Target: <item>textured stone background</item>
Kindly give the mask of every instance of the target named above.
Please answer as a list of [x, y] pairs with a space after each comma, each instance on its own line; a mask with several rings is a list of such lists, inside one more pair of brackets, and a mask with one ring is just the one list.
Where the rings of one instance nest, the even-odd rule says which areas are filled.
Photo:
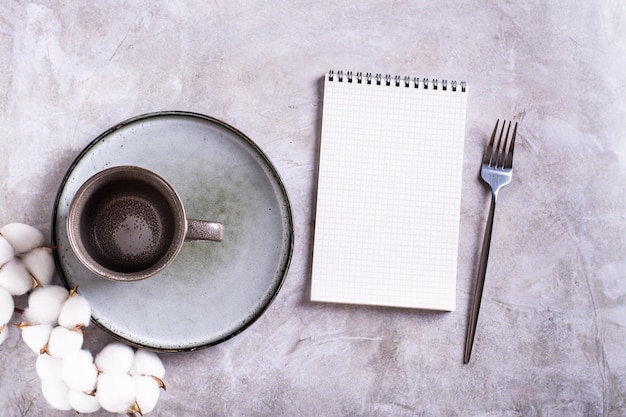
[[[585, 2], [549, 1], [284, 1], [175, 1], [31, 2], [7, 0], [0, 5], [0, 224], [15, 221], [29, 222], [49, 233], [54, 194], [69, 164], [92, 139], [112, 125], [141, 113], [177, 109], [204, 113], [226, 121], [252, 137], [272, 159], [287, 185], [295, 214], [296, 244], [292, 265], [283, 288], [271, 308], [248, 330], [223, 344], [194, 353], [163, 355], [168, 386], [152, 416], [238, 415], [267, 416], [626, 416], [626, 139], [626, 4], [621, 0]], [[309, 303], [311, 246], [320, 124], [321, 76], [331, 68], [468, 81], [469, 88], [456, 312], [445, 313]], [[474, 354], [470, 365], [461, 364], [470, 297], [488, 205], [488, 193], [477, 176], [483, 148], [497, 117], [520, 120], [514, 182], [502, 192]], [[0, 415], [60, 416], [72, 414], [50, 411], [39, 390], [34, 357], [15, 332], [0, 348]], [[87, 346], [95, 352], [111, 339], [97, 328], [87, 330]]]

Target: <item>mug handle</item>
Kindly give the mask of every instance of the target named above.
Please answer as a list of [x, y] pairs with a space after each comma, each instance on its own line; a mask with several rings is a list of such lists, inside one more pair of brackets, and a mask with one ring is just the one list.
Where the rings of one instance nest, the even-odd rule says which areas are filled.
[[223, 240], [224, 234], [224, 226], [220, 223], [208, 221], [188, 219], [187, 222], [187, 232], [185, 238], [186, 241], [214, 241], [219, 242]]

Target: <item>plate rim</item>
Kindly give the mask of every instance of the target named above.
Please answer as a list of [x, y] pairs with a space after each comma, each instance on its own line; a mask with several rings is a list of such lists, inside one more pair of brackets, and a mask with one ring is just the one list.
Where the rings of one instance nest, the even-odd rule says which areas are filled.
[[295, 231], [292, 207], [288, 192], [280, 174], [265, 152], [251, 139], [238, 129], [220, 119], [196, 112], [177, 110], [144, 113], [127, 119], [105, 130], [90, 142], [72, 161], [68, 167], [59, 185], [55, 196], [51, 220], [51, 239], [53, 248], [52, 252], [57, 273], [64, 287], [70, 291], [70, 281], [63, 270], [56, 247], [58, 242], [57, 216], [60, 200], [67, 183], [79, 162], [97, 145], [110, 134], [124, 127], [139, 121], [167, 116], [180, 116], [207, 121], [225, 128], [244, 141], [256, 152], [271, 171], [285, 201], [285, 220], [287, 220], [287, 229], [284, 235], [288, 237], [288, 249], [284, 261], [279, 264], [280, 278], [277, 286], [267, 301], [251, 319], [240, 326], [234, 331], [218, 339], [195, 346], [176, 348], [163, 348], [141, 344], [117, 334], [91, 316], [91, 321], [99, 328], [116, 339], [134, 347], [161, 352], [189, 352], [207, 348], [224, 342], [243, 332], [259, 319], [273, 303], [283, 286], [291, 264], [295, 243]]

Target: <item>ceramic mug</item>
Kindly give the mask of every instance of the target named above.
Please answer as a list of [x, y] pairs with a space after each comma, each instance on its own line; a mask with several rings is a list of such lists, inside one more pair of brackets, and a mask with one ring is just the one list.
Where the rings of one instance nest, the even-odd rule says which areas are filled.
[[104, 278], [116, 281], [136, 281], [153, 276], [171, 264], [178, 254], [185, 240], [222, 241], [224, 232], [223, 225], [217, 222], [187, 219], [181, 199], [172, 186], [156, 173], [137, 166], [117, 166], [99, 172], [87, 180], [76, 193], [70, 205], [67, 220], [67, 229], [70, 245], [80, 261], [91, 271]]

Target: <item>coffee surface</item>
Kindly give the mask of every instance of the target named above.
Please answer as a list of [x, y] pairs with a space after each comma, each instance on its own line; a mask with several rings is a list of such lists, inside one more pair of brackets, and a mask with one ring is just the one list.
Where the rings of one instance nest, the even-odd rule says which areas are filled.
[[91, 256], [99, 263], [109, 269], [120, 272], [129, 273], [145, 270], [159, 261], [165, 254], [170, 245], [174, 231], [174, 224], [168, 219], [172, 218], [171, 210], [165, 199], [155, 190], [142, 183], [111, 184], [92, 196], [85, 214], [92, 216], [91, 227], [87, 232], [84, 240]]

